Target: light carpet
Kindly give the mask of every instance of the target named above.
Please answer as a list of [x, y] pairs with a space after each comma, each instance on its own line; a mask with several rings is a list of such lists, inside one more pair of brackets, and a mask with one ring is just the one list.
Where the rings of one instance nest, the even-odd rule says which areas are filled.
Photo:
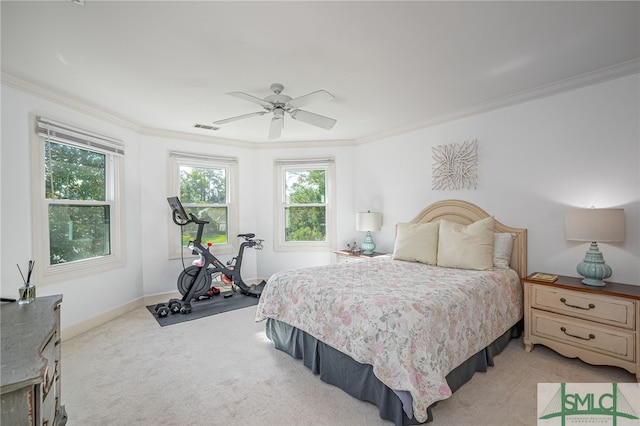
[[[160, 327], [144, 307], [64, 342], [62, 346], [62, 401], [69, 416], [68, 426], [123, 425], [387, 425], [392, 423], [380, 419], [376, 406], [358, 400], [314, 376], [301, 362], [274, 348], [264, 333], [264, 323], [254, 323], [255, 307], [245, 308], [167, 327]], [[522, 339], [512, 341], [486, 373], [478, 373], [449, 399], [441, 402], [434, 408], [434, 425], [536, 425], [536, 383], [583, 382], [635, 382], [635, 377], [621, 368], [592, 366], [575, 359], [566, 359], [540, 344], [530, 353], [524, 352]]]

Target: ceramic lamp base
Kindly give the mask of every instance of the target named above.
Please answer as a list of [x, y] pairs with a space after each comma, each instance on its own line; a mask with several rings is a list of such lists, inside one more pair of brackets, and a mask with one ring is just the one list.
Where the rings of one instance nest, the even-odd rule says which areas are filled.
[[592, 242], [590, 248], [587, 252], [583, 261], [577, 265], [577, 272], [585, 278], [581, 282], [586, 285], [598, 287], [603, 287], [607, 284], [603, 280], [610, 277], [612, 274], [612, 270], [610, 266], [606, 264], [596, 242]]
[[371, 232], [367, 231], [365, 238], [360, 247], [363, 251], [364, 256], [365, 255], [372, 255], [374, 252], [376, 246], [372, 238]]

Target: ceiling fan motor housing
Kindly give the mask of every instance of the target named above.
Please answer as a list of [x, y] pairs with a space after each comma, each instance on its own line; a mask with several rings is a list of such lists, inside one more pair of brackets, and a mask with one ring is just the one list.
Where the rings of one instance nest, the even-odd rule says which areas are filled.
[[[283, 108], [285, 107], [287, 102], [288, 102], [293, 99], [290, 96], [275, 94], [274, 95], [270, 95], [264, 98], [264, 101], [271, 103], [275, 108]], [[263, 107], [269, 111], [269, 107], [265, 106]]]

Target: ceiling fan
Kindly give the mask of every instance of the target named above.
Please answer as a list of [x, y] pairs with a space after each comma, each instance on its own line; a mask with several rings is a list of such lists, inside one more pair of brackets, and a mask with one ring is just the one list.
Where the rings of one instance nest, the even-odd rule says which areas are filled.
[[273, 113], [269, 133], [269, 139], [275, 139], [280, 137], [284, 126], [284, 117], [285, 113], [289, 114], [293, 119], [325, 129], [329, 130], [338, 122], [334, 119], [300, 109], [299, 108], [318, 101], [334, 99], [334, 96], [325, 90], [319, 90], [296, 98], [292, 98], [286, 95], [281, 94], [284, 88], [283, 84], [275, 83], [269, 87], [275, 93], [262, 99], [258, 98], [243, 92], [230, 92], [226, 94], [258, 104], [264, 108], [264, 111], [260, 111], [215, 121], [214, 124], [219, 125], [255, 116], [261, 116], [268, 113]]

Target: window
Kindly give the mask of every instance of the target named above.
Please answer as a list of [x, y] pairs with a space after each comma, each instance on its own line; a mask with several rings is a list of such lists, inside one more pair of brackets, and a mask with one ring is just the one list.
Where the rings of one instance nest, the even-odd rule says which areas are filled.
[[124, 264], [124, 255], [121, 243], [123, 239], [120, 213], [122, 196], [119, 192], [122, 177], [123, 146], [119, 141], [95, 134], [41, 117], [36, 117], [36, 134], [32, 161], [34, 168], [33, 197], [34, 207], [34, 249], [41, 264], [39, 282], [44, 283], [113, 268]]
[[[236, 236], [238, 232], [237, 215], [236, 209], [233, 203], [237, 198], [234, 192], [235, 187], [237, 159], [229, 157], [209, 157], [200, 155], [172, 152], [170, 156], [172, 165], [172, 194], [178, 195], [186, 210], [200, 219], [210, 222], [204, 227], [202, 239], [204, 243], [212, 243], [214, 253], [218, 254], [233, 253], [237, 246]], [[177, 226], [171, 221], [170, 226], [170, 257], [178, 257], [191, 254], [191, 250], [187, 248], [190, 241], [196, 238], [197, 225], [192, 223], [183, 227]]]
[[276, 205], [276, 249], [283, 250], [305, 250], [328, 249], [332, 248], [333, 234], [333, 181], [333, 159], [289, 160], [276, 160], [278, 197], [279, 201]]

